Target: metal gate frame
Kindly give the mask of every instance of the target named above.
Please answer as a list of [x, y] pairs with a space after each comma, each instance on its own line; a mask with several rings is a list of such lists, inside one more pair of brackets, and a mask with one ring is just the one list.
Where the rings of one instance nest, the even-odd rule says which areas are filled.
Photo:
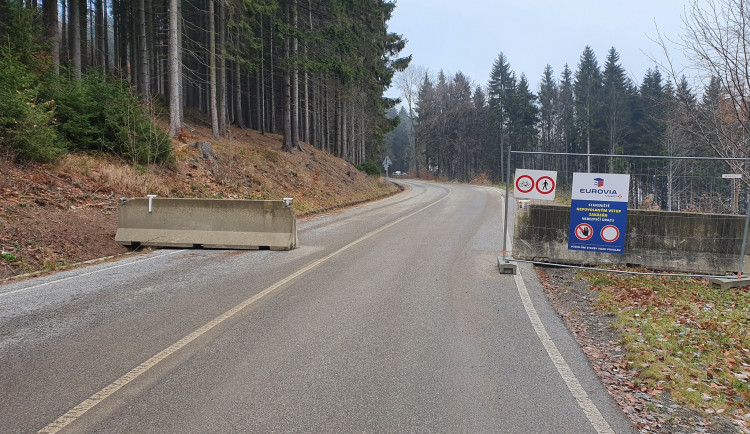
[[[537, 155], [586, 157], [589, 159], [593, 157], [640, 159], [685, 160], [722, 161], [737, 161], [750, 162], [750, 158], [734, 157], [730, 158], [685, 156], [651, 156], [608, 154], [547, 152], [537, 151], [514, 151], [509, 146], [507, 158], [504, 217], [503, 224], [503, 237], [502, 256], [498, 258], [498, 264], [502, 273], [516, 274], [517, 270], [513, 262], [530, 263], [536, 265], [547, 265], [563, 267], [638, 275], [670, 276], [679, 277], [695, 277], [726, 280], [728, 276], [718, 276], [698, 274], [643, 272], [607, 269], [573, 265], [515, 259], [507, 255], [508, 222], [510, 195], [510, 185], [512, 181], [511, 170], [512, 154], [523, 155]], [[750, 279], [742, 277], [745, 253], [747, 248], [747, 238], [750, 225], [750, 193], [747, 193], [744, 232], [736, 278], [737, 282], [742, 281], [745, 285], [750, 283]]]

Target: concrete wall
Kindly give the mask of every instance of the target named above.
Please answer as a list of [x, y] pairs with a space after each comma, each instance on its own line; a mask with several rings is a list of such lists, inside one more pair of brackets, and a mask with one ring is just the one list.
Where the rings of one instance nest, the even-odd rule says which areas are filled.
[[128, 246], [138, 245], [170, 247], [204, 247], [208, 248], [288, 250], [297, 247], [296, 218], [291, 207], [285, 206], [282, 201], [225, 200], [197, 199], [154, 198], [150, 213], [147, 198], [137, 198], [122, 203], [118, 208], [118, 230], [115, 238], [118, 243]]
[[[567, 250], [570, 213], [570, 206], [530, 204], [516, 214], [512, 251], [513, 258], [577, 265], [600, 265], [605, 264], [641, 266], [651, 269], [721, 275], [730, 272], [737, 272], [745, 220], [744, 216], [639, 210], [628, 210], [625, 246], [625, 254], [613, 254]], [[746, 258], [743, 273], [750, 272], [750, 258]]]

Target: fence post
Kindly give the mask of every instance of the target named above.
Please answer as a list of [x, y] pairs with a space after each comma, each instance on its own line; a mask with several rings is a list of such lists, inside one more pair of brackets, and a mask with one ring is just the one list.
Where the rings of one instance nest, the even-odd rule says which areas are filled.
[[510, 168], [511, 149], [509, 145], [508, 151], [507, 164], [506, 184], [505, 207], [504, 227], [503, 234], [503, 262], [506, 263], [508, 262], [506, 257], [507, 253], [507, 247], [508, 225], [509, 203], [509, 186], [511, 181]]
[[744, 259], [746, 248], [747, 243], [748, 229], [750, 222], [750, 193], [748, 193], [746, 203], [746, 217], [743, 235], [739, 266], [738, 273], [738, 279], [742, 278], [742, 273], [744, 265]]

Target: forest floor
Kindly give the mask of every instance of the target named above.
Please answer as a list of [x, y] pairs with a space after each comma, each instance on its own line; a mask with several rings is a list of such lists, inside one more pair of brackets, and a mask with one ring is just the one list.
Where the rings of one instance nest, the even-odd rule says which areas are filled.
[[[121, 199], [156, 194], [162, 197], [186, 197], [240, 199], [277, 199], [293, 197], [293, 208], [298, 217], [351, 205], [396, 193], [399, 186], [364, 174], [343, 160], [305, 144], [302, 151], [288, 153], [281, 151], [281, 137], [273, 134], [261, 134], [253, 130], [235, 129], [219, 143], [208, 139], [212, 132], [205, 124], [190, 127], [174, 141], [174, 163], [157, 166], [133, 166], [110, 156], [70, 154], [56, 165], [15, 164], [9, 156], [0, 156], [0, 281], [14, 276], [41, 273], [61, 269], [86, 261], [125, 254], [129, 251], [114, 241], [117, 225], [117, 206]], [[210, 162], [194, 144], [199, 141], [209, 142], [215, 158]]]

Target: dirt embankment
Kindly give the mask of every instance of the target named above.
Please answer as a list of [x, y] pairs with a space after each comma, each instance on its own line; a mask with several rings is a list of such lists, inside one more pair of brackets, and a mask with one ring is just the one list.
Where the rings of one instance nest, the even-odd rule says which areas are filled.
[[304, 152], [286, 153], [281, 151], [280, 136], [272, 134], [262, 135], [252, 130], [235, 130], [220, 142], [210, 142], [215, 159], [210, 162], [193, 144], [204, 140], [211, 132], [193, 128], [190, 134], [175, 142], [175, 163], [163, 166], [135, 167], [111, 157], [100, 155], [69, 155], [57, 165], [18, 165], [0, 156], [0, 280], [16, 275], [43, 270], [51, 270], [92, 259], [125, 253], [126, 249], [113, 242], [117, 226], [117, 205], [121, 199], [156, 194], [162, 197], [185, 197], [251, 199], [279, 199], [283, 197], [295, 197], [293, 206], [297, 215], [305, 215], [377, 198], [398, 191], [395, 185], [367, 176], [345, 161], [304, 144]]

